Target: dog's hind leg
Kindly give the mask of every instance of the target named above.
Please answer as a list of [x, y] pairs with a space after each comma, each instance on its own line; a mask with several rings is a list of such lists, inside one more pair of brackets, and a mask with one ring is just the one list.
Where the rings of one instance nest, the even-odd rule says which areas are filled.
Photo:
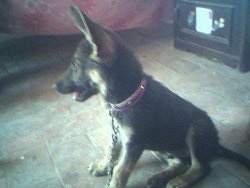
[[196, 159], [192, 159], [191, 166], [186, 172], [170, 180], [167, 184], [167, 188], [185, 188], [189, 187], [195, 182], [202, 177], [203, 177], [205, 170], [203, 168]]
[[[166, 170], [160, 173], [153, 176], [148, 180], [147, 184], [147, 188], [165, 188], [166, 185], [169, 180], [183, 173], [188, 169], [189, 165], [183, 162], [181, 159], [177, 158], [171, 158], [167, 159], [168, 166]], [[164, 160], [166, 160], [165, 157]]]
[[[208, 169], [208, 161], [210, 160], [204, 160], [204, 158], [201, 154], [200, 151], [204, 149], [199, 147], [201, 147], [201, 145], [199, 144], [204, 144], [205, 149], [203, 153], [208, 155], [208, 159], [211, 152], [209, 151], [205, 151], [210, 149], [205, 147], [209, 145], [210, 144], [205, 144], [208, 143], [209, 141], [209, 135], [206, 139], [207, 134], [201, 134], [205, 129], [207, 125], [206, 126], [206, 122], [204, 125], [204, 121], [200, 121], [190, 127], [188, 134], [186, 138], [186, 143], [190, 152], [191, 166], [187, 171], [180, 175], [170, 180], [167, 185], [167, 188], [185, 188], [189, 187], [199, 179], [203, 177], [207, 171]], [[200, 141], [201, 143], [196, 143], [197, 141], [199, 142]]]
[[129, 142], [124, 144], [123, 143], [121, 156], [120, 158], [117, 165], [114, 167], [113, 172], [112, 178], [111, 180], [108, 188], [123, 188], [125, 187], [128, 180], [129, 176], [137, 162], [142, 153], [143, 149], [132, 142]]

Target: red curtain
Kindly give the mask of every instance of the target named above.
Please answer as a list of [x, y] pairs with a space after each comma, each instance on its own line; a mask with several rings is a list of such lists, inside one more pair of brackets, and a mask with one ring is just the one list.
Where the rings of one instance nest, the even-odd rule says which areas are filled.
[[68, 12], [69, 6], [73, 3], [77, 5], [91, 18], [96, 22], [116, 30], [138, 27], [144, 27], [159, 23], [163, 16], [166, 15], [166, 10], [171, 10], [170, 6], [172, 6], [172, 0], [99, 0], [1, 0], [0, 5], [0, 27], [1, 31], [24, 34], [69, 34], [78, 32], [76, 28], [73, 25]]

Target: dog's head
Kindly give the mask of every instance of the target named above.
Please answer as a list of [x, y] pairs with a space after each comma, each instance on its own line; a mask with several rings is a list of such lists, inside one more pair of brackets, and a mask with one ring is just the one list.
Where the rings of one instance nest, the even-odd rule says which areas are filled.
[[76, 6], [71, 6], [70, 10], [71, 16], [74, 22], [77, 27], [84, 35], [84, 39], [79, 43], [75, 52], [73, 56], [69, 67], [65, 74], [55, 83], [53, 87], [61, 94], [65, 94], [74, 93], [73, 99], [77, 101], [83, 101], [87, 99], [91, 96], [99, 92], [105, 95], [107, 88], [105, 80], [105, 76], [115, 57], [115, 42], [111, 36], [113, 33], [90, 20], [87, 16], [82, 13], [80, 9]]

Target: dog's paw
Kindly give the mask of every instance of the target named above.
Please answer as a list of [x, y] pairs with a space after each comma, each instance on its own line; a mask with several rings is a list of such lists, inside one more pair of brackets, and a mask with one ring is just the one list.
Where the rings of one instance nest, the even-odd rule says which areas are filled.
[[99, 160], [101, 161], [97, 161], [92, 163], [88, 166], [88, 169], [89, 173], [95, 176], [103, 176], [107, 175], [107, 165], [103, 160]]
[[125, 184], [120, 181], [122, 179], [116, 179], [114, 180], [113, 178], [109, 184], [108, 188], [125, 188]]
[[177, 177], [169, 181], [166, 188], [188, 188], [189, 186], [188, 182], [184, 179]]
[[156, 180], [158, 179], [150, 179], [147, 181], [147, 185], [146, 188], [164, 188], [165, 186], [165, 184], [159, 181]]
[[156, 174], [158, 175], [155, 175], [148, 179], [146, 188], [165, 188], [167, 181], [165, 178], [163, 178], [161, 174]]

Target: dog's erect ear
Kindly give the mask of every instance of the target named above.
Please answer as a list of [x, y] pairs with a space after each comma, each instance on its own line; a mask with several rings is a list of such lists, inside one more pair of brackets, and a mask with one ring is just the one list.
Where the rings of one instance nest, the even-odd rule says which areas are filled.
[[[78, 28], [85, 36], [86, 40], [88, 40], [88, 41], [92, 47], [92, 52], [89, 57], [98, 62], [100, 62], [100, 60], [98, 56], [98, 53], [96, 44], [95, 44], [91, 33], [90, 32], [88, 25], [84, 16], [80, 9], [77, 6], [73, 5], [70, 8], [70, 12], [72, 17], [75, 24]], [[88, 19], [87, 16], [86, 18]]]
[[113, 40], [109, 37], [105, 30], [99, 25], [95, 23], [82, 12], [76, 5], [72, 5], [70, 8], [70, 12], [74, 22], [78, 29], [84, 34], [85, 38], [90, 44], [92, 48], [92, 53], [90, 54], [90, 58], [97, 62], [105, 61], [109, 59], [112, 55], [114, 51], [114, 44]]

